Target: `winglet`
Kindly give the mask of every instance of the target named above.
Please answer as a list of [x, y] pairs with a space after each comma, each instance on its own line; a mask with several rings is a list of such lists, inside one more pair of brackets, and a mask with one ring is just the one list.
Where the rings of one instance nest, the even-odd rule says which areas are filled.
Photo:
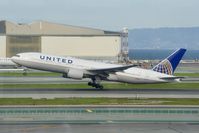
[[173, 75], [174, 72], [183, 56], [186, 51], [186, 49], [181, 48], [177, 50], [165, 59], [158, 64], [153, 68], [153, 71], [158, 71], [156, 72], [164, 73], [169, 75]]

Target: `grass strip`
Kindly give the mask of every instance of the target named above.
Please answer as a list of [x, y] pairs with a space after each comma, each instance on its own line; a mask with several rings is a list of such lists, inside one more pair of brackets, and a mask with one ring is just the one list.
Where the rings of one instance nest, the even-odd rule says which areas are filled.
[[126, 98], [65, 98], [47, 99], [40, 99], [22, 98], [0, 98], [0, 105], [199, 105], [199, 99], [192, 99], [194, 98], [186, 99], [164, 98], [154, 98], [144, 99]]
[[[134, 84], [116, 83], [105, 83], [103, 84], [105, 89], [181, 89], [185, 90], [194, 89], [199, 89], [199, 83], [170, 83], [152, 84]], [[36, 89], [47, 88], [52, 89], [50, 88], [56, 89], [54, 88], [61, 89], [86, 89], [91, 88], [92, 90], [92, 87], [88, 86], [87, 83], [78, 83], [76, 84], [0, 84], [0, 89], [4, 89], [9, 88], [7, 89], [18, 88], [23, 88], [32, 89], [32, 88]]]
[[176, 73], [173, 75], [178, 76], [179, 76], [182, 77], [180, 76], [185, 77], [199, 77], [199, 73]]

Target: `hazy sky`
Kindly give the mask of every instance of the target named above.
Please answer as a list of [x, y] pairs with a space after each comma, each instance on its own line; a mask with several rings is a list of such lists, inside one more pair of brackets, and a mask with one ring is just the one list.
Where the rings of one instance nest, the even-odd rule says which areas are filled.
[[38, 20], [52, 21], [53, 22], [74, 25], [105, 29], [108, 30], [120, 30], [124, 27], [128, 27], [129, 29], [138, 28], [149, 27], [147, 28], [156, 27], [186, 27], [199, 26], [199, 0], [0, 0], [0, 20], [7, 20], [15, 22], [28, 23]]

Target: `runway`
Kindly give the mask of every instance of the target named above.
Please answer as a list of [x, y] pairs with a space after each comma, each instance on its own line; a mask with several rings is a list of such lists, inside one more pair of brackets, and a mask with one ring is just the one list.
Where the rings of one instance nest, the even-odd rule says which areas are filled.
[[156, 122], [163, 123], [199, 123], [199, 107], [163, 107], [165, 106], [159, 107], [148, 106], [144, 107], [133, 107], [135, 106], [128, 107], [124, 107], [120, 106], [116, 107], [102, 107], [104, 106], [97, 107], [87, 106], [81, 107], [75, 106], [77, 107], [63, 106], [58, 107], [44, 106], [38, 106], [40, 107], [31, 106], [15, 107], [10, 106], [6, 107], [0, 107], [0, 124], [41, 124], [65, 124], [63, 123], [72, 124], [98, 124], [105, 123], [109, 124], [126, 123], [140, 123], [138, 122], [147, 123], [152, 123]]
[[149, 123], [133, 123], [129, 124], [30, 124], [18, 125], [20, 124], [14, 125], [0, 125], [0, 133], [198, 133], [199, 129], [199, 124], [179, 123]]
[[[80, 80], [71, 79], [60, 77], [40, 77], [42, 76], [36, 77], [32, 77], [25, 76], [21, 77], [0, 77], [0, 84], [70, 84], [81, 83], [85, 83], [90, 81], [90, 79], [86, 79]], [[199, 83], [199, 78], [191, 77], [187, 77], [181, 80], [183, 81], [180, 82], [186, 82], [184, 83], [190, 82], [194, 82]]]
[[[55, 110], [50, 111], [48, 110], [43, 113], [44, 110], [40, 111], [31, 111], [27, 116], [26, 113], [27, 109], [23, 108], [24, 109], [21, 113], [19, 110], [15, 111], [11, 107], [8, 113], [0, 113], [0, 120], [6, 120], [3, 122], [1, 122], [0, 127], [1, 128], [0, 133], [19, 133], [23, 132], [30, 133], [55, 133], [53, 132], [60, 133], [66, 132], [75, 133], [93, 133], [93, 131], [96, 133], [114, 133], [118, 132], [131, 133], [135, 132], [136, 133], [157, 133], [161, 132], [168, 133], [198, 133], [199, 129], [199, 118], [198, 112], [192, 111], [197, 114], [187, 114], [185, 117], [183, 113], [184, 112], [190, 113], [190, 111], [181, 109], [177, 111], [172, 110], [172, 114], [171, 115], [160, 113], [161, 111], [166, 112], [170, 112], [163, 109], [155, 109], [154, 108], [155, 113], [152, 113], [153, 109], [148, 108], [144, 108], [149, 111], [140, 110], [142, 113], [132, 114], [128, 111], [123, 111], [119, 110], [119, 112], [107, 113], [107, 111], [111, 111], [110, 107], [106, 107], [105, 111], [98, 114], [94, 114], [93, 112], [98, 112], [89, 107], [84, 109], [80, 111], [75, 110], [70, 114], [64, 114], [61, 111], [60, 114], [55, 114], [59, 108], [55, 107], [54, 106]], [[14, 89], [8, 88], [4, 89], [0, 89], [0, 98], [31, 98], [36, 99], [45, 98], [49, 99], [58, 98], [72, 98], [76, 97], [89, 98], [105, 97], [110, 98], [199, 98], [199, 90], [188, 90], [166, 89], [119, 89], [106, 89], [102, 91], [100, 90], [88, 88], [86, 89], [65, 89], [37, 88], [29, 89], [28, 87], [23, 89]], [[83, 82], [88, 82], [87, 79], [82, 81], [66, 79], [61, 77], [0, 77], [0, 84], [43, 84], [75, 84]], [[193, 79], [188, 79], [191, 81], [182, 81], [185, 82], [199, 82], [198, 77]], [[43, 119], [43, 118], [47, 121], [40, 121], [37, 119]], [[72, 120], [70, 121], [63, 121], [62, 119], [66, 120]], [[52, 121], [57, 120], [61, 119], [61, 121]], [[80, 121], [73, 121], [73, 119], [78, 120]], [[122, 106], [122, 110], [126, 109]], [[144, 113], [148, 112], [148, 114], [141, 114]], [[35, 119], [35, 122], [30, 122]], [[28, 109], [32, 109], [30, 106]], [[172, 106], [171, 109], [175, 109]], [[82, 111], [85, 114], [81, 114]], [[90, 120], [88, 121], [82, 121], [84, 120]]]
[[32, 77], [25, 76], [21, 77], [0, 77], [0, 84], [69, 84], [87, 82], [91, 80], [88, 79], [78, 80], [65, 78], [61, 77], [40, 77], [42, 76], [36, 77]]
[[199, 112], [198, 107], [124, 107], [89, 107], [91, 106], [85, 107], [33, 107], [0, 107], [0, 133], [19, 133], [23, 132], [30, 133], [34, 132], [35, 133], [61, 133], [65, 132], [76, 133], [93, 133], [93, 131], [96, 133], [114, 133], [118, 132], [131, 133], [133, 132], [138, 133], [157, 133], [161, 132], [168, 133], [198, 133], [199, 127]]
[[[8, 88], [4, 89], [0, 89], [0, 97], [3, 98], [31, 98], [36, 99], [45, 98], [49, 99], [58, 98], [75, 98], [73, 97], [82, 98], [97, 98], [101, 97], [110, 98], [199, 98], [199, 90], [187, 90], [165, 89], [114, 89], [107, 90], [109, 89], [100, 90], [92, 88], [84, 89], [77, 89], [79, 88], [71, 89], [61, 89], [53, 88], [54, 89], [47, 88], [43, 89], [38, 88], [32, 89], [28, 88], [22, 89], [10, 89]], [[72, 84], [85, 83], [89, 81], [89, 79], [79, 80], [70, 79], [59, 77], [29, 77], [23, 76], [25, 77], [0, 77], [0, 84]], [[183, 82], [199, 82], [199, 78], [185, 78], [187, 79], [183, 79]]]
[[27, 88], [23, 89], [12, 89], [6, 88], [8, 89], [0, 89], [0, 98], [31, 98], [36, 99], [45, 98], [49, 99], [60, 98], [97, 98], [101, 97], [106, 98], [199, 98], [199, 90], [186, 90], [166, 89], [114, 89], [107, 89], [103, 90], [93, 89], [89, 88], [89, 89], [51, 89], [45, 88], [47, 89], [38, 89], [40, 88], [32, 89]]

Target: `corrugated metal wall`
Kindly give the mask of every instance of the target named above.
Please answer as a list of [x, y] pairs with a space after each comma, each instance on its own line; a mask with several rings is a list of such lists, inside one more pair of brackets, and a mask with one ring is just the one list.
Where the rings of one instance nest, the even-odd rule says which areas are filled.
[[118, 36], [96, 36], [90, 37], [92, 36], [84, 37], [63, 37], [45, 36], [47, 37], [42, 37], [41, 41], [42, 46], [41, 51], [44, 53], [50, 54], [68, 56], [66, 55], [73, 56], [85, 56], [87, 57], [92, 56], [111, 57], [117, 57], [120, 52], [121, 48], [121, 38]]
[[0, 36], [0, 57], [6, 57], [6, 36]]

